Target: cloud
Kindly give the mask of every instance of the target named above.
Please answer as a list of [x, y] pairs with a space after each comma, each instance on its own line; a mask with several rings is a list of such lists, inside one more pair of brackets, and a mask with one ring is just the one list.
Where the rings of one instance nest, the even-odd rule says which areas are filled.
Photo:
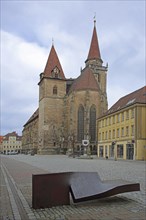
[[96, 21], [97, 31], [102, 58], [105, 64], [108, 62], [109, 66], [107, 77], [107, 87], [109, 107], [115, 103], [121, 97], [145, 85], [145, 13], [144, 2], [140, 1], [87, 1], [32, 1], [2, 1], [1, 20], [1, 87], [2, 95], [1, 99], [2, 109], [2, 121], [1, 125], [3, 134], [17, 129], [21, 131], [23, 126], [38, 106], [38, 97], [39, 90], [38, 85], [39, 79], [39, 75], [44, 69], [50, 50], [52, 43], [52, 37], [54, 40], [54, 44], [66, 77], [71, 78], [78, 77], [80, 73], [80, 66], [84, 67], [84, 62], [87, 57], [91, 39], [93, 27], [93, 20], [94, 12], [96, 12]]
[[[1, 92], [2, 90], [1, 96], [2, 122], [1, 122], [3, 130], [6, 130], [7, 125], [6, 122], [10, 115], [11, 117], [10, 121], [15, 120], [14, 127], [16, 123], [20, 123], [18, 119], [18, 116], [22, 115], [21, 122], [21, 127], [25, 123], [26, 118], [31, 116], [34, 110], [35, 111], [38, 106], [38, 89], [39, 75], [43, 70], [46, 60], [47, 52], [45, 48], [42, 48], [36, 44], [27, 42], [23, 39], [6, 32], [2, 31], [1, 34], [1, 41], [2, 45], [1, 50], [2, 57], [1, 58]], [[23, 122], [23, 118], [25, 119]]]

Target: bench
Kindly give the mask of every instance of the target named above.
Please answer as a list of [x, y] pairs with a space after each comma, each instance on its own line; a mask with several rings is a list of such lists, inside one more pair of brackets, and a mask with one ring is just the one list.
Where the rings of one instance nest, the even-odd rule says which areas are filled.
[[74, 203], [86, 201], [96, 199], [107, 197], [122, 193], [136, 191], [140, 191], [140, 183], [132, 183], [127, 181], [121, 180], [112, 180], [102, 181], [99, 176], [97, 172], [64, 172], [60, 173], [37, 174], [32, 175], [32, 208], [36, 209], [62, 205], [70, 205], [70, 192]]

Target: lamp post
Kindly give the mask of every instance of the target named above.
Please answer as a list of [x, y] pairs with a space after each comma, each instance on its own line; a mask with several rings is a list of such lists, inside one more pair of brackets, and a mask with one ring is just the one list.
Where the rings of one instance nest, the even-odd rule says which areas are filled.
[[74, 146], [75, 140], [75, 136], [76, 135], [72, 134], [68, 136], [68, 140], [70, 144], [70, 149], [72, 150], [72, 154], [74, 158], [75, 156]]

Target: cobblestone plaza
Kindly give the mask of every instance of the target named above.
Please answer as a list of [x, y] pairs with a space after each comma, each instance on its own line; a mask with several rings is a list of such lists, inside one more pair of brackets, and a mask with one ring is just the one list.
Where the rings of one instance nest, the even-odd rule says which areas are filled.
[[[86, 159], [72, 158], [67, 156], [35, 155], [34, 156], [28, 155], [1, 155], [1, 214], [0, 218], [4, 220], [13, 219], [24, 219], [62, 220], [124, 220], [144, 220], [146, 216], [146, 203], [145, 199], [146, 191], [146, 186], [145, 182], [146, 174], [146, 165], [144, 161], [119, 161], [92, 158], [94, 159]], [[89, 171], [98, 172], [102, 180], [108, 180], [121, 179], [140, 183], [141, 191], [121, 194], [108, 198], [74, 204], [71, 199], [71, 205], [48, 208], [35, 210], [31, 208], [32, 204], [32, 174], [37, 174], [51, 172], [64, 172], [67, 171]]]

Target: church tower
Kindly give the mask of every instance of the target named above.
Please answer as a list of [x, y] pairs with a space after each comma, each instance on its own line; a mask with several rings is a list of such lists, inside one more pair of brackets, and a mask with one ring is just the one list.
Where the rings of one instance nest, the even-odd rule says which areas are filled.
[[63, 117], [64, 113], [64, 97], [66, 94], [66, 81], [64, 73], [56, 52], [54, 45], [53, 44], [45, 67], [44, 72], [40, 74], [39, 91], [39, 121], [38, 125], [39, 129], [39, 146], [38, 153], [43, 154], [52, 154], [55, 152], [59, 142], [60, 137], [63, 136], [64, 121]]
[[101, 111], [100, 114], [103, 114], [108, 108], [107, 95], [106, 91], [107, 85], [107, 74], [108, 66], [103, 66], [103, 62], [101, 58], [101, 55], [98, 40], [96, 29], [96, 20], [94, 20], [94, 27], [93, 31], [92, 38], [88, 55], [86, 62], [85, 60], [86, 67], [89, 67], [93, 72], [98, 84], [100, 88], [101, 107]]
[[96, 152], [97, 134], [97, 118], [107, 111], [107, 104], [106, 83], [107, 67], [104, 67], [100, 52], [97, 34], [96, 29], [96, 23], [94, 20], [94, 25], [92, 38], [87, 59], [85, 62], [85, 68], [81, 70], [81, 74], [78, 78], [74, 80], [67, 95], [68, 95], [67, 101], [68, 103], [68, 113], [67, 111], [68, 119], [68, 128], [66, 133], [69, 138], [70, 136], [73, 141], [74, 145], [72, 144], [77, 150], [81, 150], [82, 146], [82, 140], [89, 140], [90, 144], [90, 151]]

